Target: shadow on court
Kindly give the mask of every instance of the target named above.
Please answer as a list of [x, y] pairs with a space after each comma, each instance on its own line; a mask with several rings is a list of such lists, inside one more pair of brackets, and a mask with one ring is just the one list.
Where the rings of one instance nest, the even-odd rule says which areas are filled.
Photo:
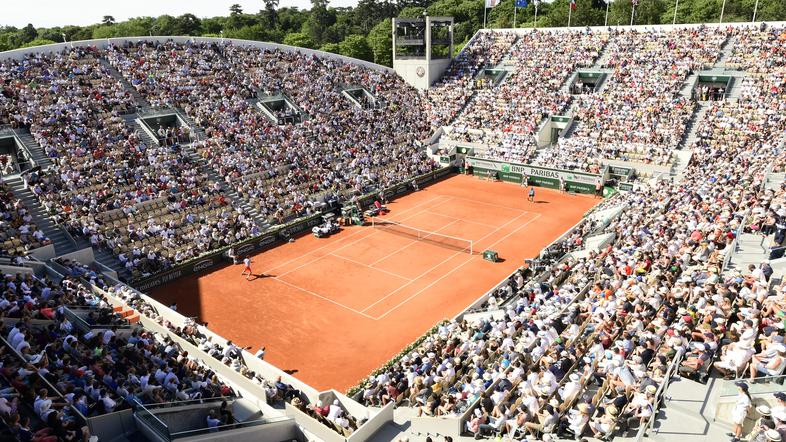
[[277, 275], [273, 275], [261, 273], [259, 274], [252, 274], [248, 281], [254, 281], [258, 279], [271, 278], [273, 278]]

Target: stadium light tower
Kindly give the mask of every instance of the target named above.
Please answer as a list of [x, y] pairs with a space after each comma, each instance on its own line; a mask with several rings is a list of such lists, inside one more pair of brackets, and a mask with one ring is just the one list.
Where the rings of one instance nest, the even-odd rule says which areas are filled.
[[453, 51], [453, 25], [454, 21], [452, 17], [429, 17], [424, 10], [423, 16], [418, 18], [394, 18], [392, 22], [393, 44], [392, 43], [393, 67], [397, 74], [411, 85], [419, 89], [426, 89], [439, 78], [451, 62]]

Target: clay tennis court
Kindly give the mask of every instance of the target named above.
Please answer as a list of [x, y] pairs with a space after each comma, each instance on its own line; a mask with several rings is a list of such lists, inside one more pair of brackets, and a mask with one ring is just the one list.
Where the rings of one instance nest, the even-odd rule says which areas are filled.
[[[535, 203], [526, 201], [526, 189], [514, 184], [482, 181], [471, 176], [454, 176], [389, 203], [390, 213], [381, 218], [426, 231], [473, 241], [474, 255], [456, 245], [456, 241], [435, 236], [426, 242], [399, 232], [365, 226], [344, 227], [340, 233], [320, 240], [310, 234], [252, 257], [252, 269], [259, 277], [248, 281], [240, 276], [242, 265], [228, 266], [181, 279], [153, 291], [152, 296], [166, 304], [177, 301], [179, 312], [208, 322], [210, 329], [241, 346], [267, 346], [266, 360], [320, 390], [332, 388], [343, 391], [376, 369], [443, 318], [452, 318], [502, 279], [581, 219], [584, 213], [602, 200], [591, 197], [538, 188]], [[503, 262], [494, 263], [483, 260], [481, 253], [486, 249], [496, 250]]]

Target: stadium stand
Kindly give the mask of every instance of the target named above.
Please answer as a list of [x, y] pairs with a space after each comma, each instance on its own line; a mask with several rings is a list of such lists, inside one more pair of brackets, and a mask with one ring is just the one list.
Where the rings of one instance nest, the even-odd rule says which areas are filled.
[[[25, 176], [25, 182], [53, 220], [97, 250], [111, 250], [132, 281], [261, 233], [263, 227], [222, 189], [229, 185], [268, 222], [277, 223], [319, 211], [317, 203], [328, 193], [350, 198], [435, 169], [436, 165], [419, 147], [429, 132], [450, 125], [449, 138], [491, 146], [483, 156], [566, 169], [598, 171], [610, 159], [661, 165], [671, 163], [677, 149], [693, 153], [681, 174], [637, 184], [632, 191], [619, 193], [482, 298], [474, 308], [440, 325], [420, 343], [365, 380], [347, 397], [334, 392], [318, 392], [108, 275], [102, 266], [63, 256], [45, 263], [32, 256], [9, 262], [0, 285], [3, 326], [0, 415], [9, 435], [53, 435], [62, 440], [86, 440], [100, 430], [96, 418], [128, 410], [168, 440], [173, 434], [160, 411], [198, 402], [209, 404], [261, 396], [254, 417], [290, 415], [303, 428], [327, 440], [349, 440], [367, 425], [395, 412], [413, 422], [408, 435], [436, 426], [440, 435], [522, 438], [644, 437], [676, 379], [726, 378], [746, 386], [785, 374], [786, 284], [770, 263], [741, 265], [738, 251], [744, 235], [754, 235], [778, 249], [786, 239], [786, 186], [770, 186], [769, 176], [786, 169], [786, 27], [678, 27], [674, 29], [503, 32], [480, 31], [454, 61], [439, 84], [420, 95], [390, 73], [308, 53], [207, 41], [120, 41], [37, 52], [0, 62], [0, 124], [28, 130], [52, 164]], [[1, 237], [4, 253], [17, 258], [50, 241], [8, 186], [3, 184]], [[680, 93], [691, 74], [718, 64], [728, 44], [732, 47], [723, 65], [745, 73], [737, 98], [700, 104]], [[196, 127], [160, 129], [150, 141], [124, 117], [142, 105], [182, 112]], [[577, 116], [576, 129], [554, 146], [539, 149], [533, 137], [543, 118], [572, 110]], [[606, 85], [573, 100], [563, 87], [577, 69], [592, 66], [610, 70]], [[190, 414], [229, 432], [242, 427], [227, 408], [210, 406]], [[275, 123], [258, 109], [259, 100], [283, 96], [298, 107], [302, 121], [295, 123], [291, 111], [274, 112]], [[351, 83], [373, 93], [375, 105], [357, 109], [341, 93]], [[769, 428], [786, 436], [783, 396], [771, 412], [771, 425], [743, 430], [754, 435]], [[502, 65], [511, 71], [499, 84], [481, 77], [482, 71]], [[698, 106], [708, 106], [695, 125], [695, 141], [683, 147]]]

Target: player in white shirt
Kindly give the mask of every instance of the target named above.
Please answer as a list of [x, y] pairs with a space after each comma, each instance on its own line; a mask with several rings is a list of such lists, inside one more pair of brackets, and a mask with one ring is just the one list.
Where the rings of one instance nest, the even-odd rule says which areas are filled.
[[[244, 269], [241, 275], [241, 276], [245, 275], [247, 280], [250, 280], [251, 276], [253, 276], [253, 273], [251, 269], [251, 265], [252, 261], [249, 257], [247, 257], [243, 259]], [[246, 272], [248, 272], [247, 276]]]

